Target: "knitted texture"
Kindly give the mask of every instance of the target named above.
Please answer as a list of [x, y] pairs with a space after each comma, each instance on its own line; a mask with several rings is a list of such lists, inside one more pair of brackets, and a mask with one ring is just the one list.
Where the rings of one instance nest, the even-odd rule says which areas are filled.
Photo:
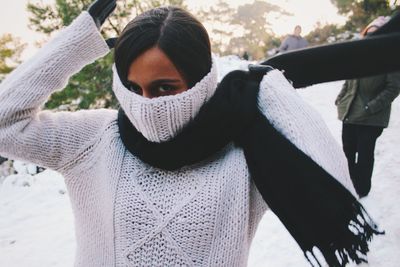
[[40, 107], [52, 92], [62, 89], [67, 83], [69, 77], [97, 58], [102, 56], [110, 51], [102, 38], [89, 14], [85, 12], [78, 17], [73, 24], [60, 32], [51, 42], [47, 44], [32, 58], [21, 65], [14, 71], [1, 83], [0, 96], [0, 126], [1, 130], [0, 137], [0, 153], [8, 157], [16, 159], [28, 159], [32, 162], [51, 168], [56, 169], [70, 161], [76, 156], [77, 150], [92, 140], [90, 134], [95, 134], [99, 127], [103, 126], [109, 115], [103, 115], [104, 111], [87, 111], [74, 113], [64, 112], [54, 113], [46, 111], [39, 112]]
[[159, 97], [150, 99], [131, 92], [122, 84], [114, 67], [114, 80], [113, 89], [118, 100], [130, 121], [138, 131], [142, 133], [144, 137], [150, 141], [157, 142], [167, 141], [177, 135], [182, 128], [192, 119], [196, 116], [203, 104], [207, 102], [209, 98], [213, 95], [217, 86], [217, 70], [214, 58], [210, 72], [191, 88], [179, 94]]
[[[0, 154], [10, 158], [26, 160], [59, 171], [64, 175], [74, 213], [77, 245], [75, 267], [153, 266], [246, 266], [250, 244], [260, 219], [267, 207], [251, 181], [242, 149], [229, 145], [209, 159], [173, 172], [165, 171], [148, 166], [126, 150], [120, 138], [117, 123], [117, 111], [104, 109], [74, 112], [58, 112], [40, 111], [40, 107], [52, 92], [65, 86], [67, 79], [85, 65], [106, 54], [109, 50], [88, 13], [84, 11], [73, 23], [48, 44], [33, 58], [16, 69], [0, 86]], [[263, 80], [268, 82], [260, 92], [259, 107], [276, 126], [292, 141], [339, 179], [346, 178], [341, 153], [315, 113], [306, 106], [278, 72], [272, 72]], [[301, 114], [305, 118], [297, 118]]]
[[262, 113], [267, 117], [271, 124], [289, 140], [330, 174], [340, 182], [355, 195], [355, 192], [350, 177], [345, 156], [343, 151], [330, 132], [320, 114], [304, 101], [290, 83], [284, 77], [282, 73], [277, 70], [272, 70], [263, 79], [260, 84], [260, 92], [258, 100], [258, 106]]
[[152, 168], [131, 155], [125, 148], [119, 136], [116, 111], [103, 109], [74, 112], [58, 112], [40, 111], [40, 107], [52, 92], [65, 86], [68, 78], [84, 66], [109, 51], [90, 16], [85, 12], [40, 51], [34, 58], [23, 64], [0, 85], [0, 154], [8, 157], [21, 159], [57, 170], [64, 175], [74, 213], [77, 248], [75, 262], [76, 267], [121, 266], [246, 266], [250, 244], [259, 221], [267, 207], [251, 181], [242, 150], [230, 145], [211, 158], [192, 166], [183, 168], [175, 173]]
[[124, 251], [116, 257], [116, 266], [246, 266], [249, 248], [259, 219], [266, 207], [254, 186], [250, 181], [243, 153], [239, 149], [229, 146], [214, 157], [193, 166], [185, 167], [178, 171], [170, 172], [145, 166], [129, 153], [126, 160], [130, 164], [124, 164], [119, 183], [119, 192], [116, 197], [115, 210], [116, 251]]

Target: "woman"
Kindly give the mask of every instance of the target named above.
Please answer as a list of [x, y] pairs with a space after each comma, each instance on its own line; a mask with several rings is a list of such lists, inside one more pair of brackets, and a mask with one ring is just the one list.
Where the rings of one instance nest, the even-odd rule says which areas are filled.
[[[70, 76], [87, 64], [108, 53], [109, 49], [99, 33], [98, 28], [115, 6], [115, 1], [99, 0], [29, 61], [21, 65], [0, 86], [0, 153], [10, 158], [21, 158], [59, 171], [65, 178], [75, 217], [77, 243], [76, 266], [246, 266], [251, 241], [260, 219], [269, 205], [296, 239], [310, 261], [314, 258], [312, 248], [317, 245], [331, 266], [341, 266], [352, 260], [362, 262], [355, 252], [365, 253], [369, 250], [366, 241], [377, 231], [351, 193], [352, 187], [343, 153], [318, 115], [299, 98], [288, 81], [276, 70], [269, 71], [262, 80], [248, 72], [237, 71], [227, 75], [217, 87], [217, 66], [212, 58], [208, 36], [200, 22], [184, 10], [172, 7], [157, 8], [141, 14], [128, 24], [116, 43], [113, 89], [121, 105], [120, 112], [105, 109], [55, 113], [38, 109], [51, 93], [63, 87]], [[349, 231], [349, 223], [364, 231]]]
[[[392, 72], [384, 74], [346, 81], [335, 102], [338, 109], [338, 117], [343, 123], [342, 135], [343, 149], [347, 158], [351, 177], [354, 186], [359, 196], [363, 197], [367, 196], [371, 188], [371, 181], [374, 163], [374, 153], [376, 141], [381, 134], [384, 128], [388, 126], [390, 115], [392, 101], [397, 97], [400, 91], [400, 72]], [[387, 17], [378, 17], [365, 28], [361, 34], [364, 37], [373, 33], [389, 20]]]

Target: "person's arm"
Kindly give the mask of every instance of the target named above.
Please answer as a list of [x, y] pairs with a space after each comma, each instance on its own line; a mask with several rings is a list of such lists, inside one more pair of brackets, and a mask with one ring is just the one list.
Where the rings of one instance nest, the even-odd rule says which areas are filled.
[[375, 113], [385, 108], [390, 105], [395, 98], [399, 95], [400, 89], [400, 72], [393, 72], [395, 73], [391, 73], [387, 74], [386, 79], [385, 86], [383, 90], [373, 99], [368, 102], [366, 108], [367, 112], [374, 113]]
[[93, 19], [88, 12], [83, 12], [71, 25], [64, 29], [50, 42], [46, 45], [31, 59], [21, 65], [6, 78], [0, 85], [0, 154], [9, 158], [25, 160], [43, 166], [56, 169], [62, 166], [75, 157], [78, 150], [84, 149], [95, 137], [97, 130], [106, 122], [110, 112], [105, 110], [72, 112], [58, 112], [40, 111], [40, 109], [51, 93], [64, 87], [70, 77], [88, 64], [109, 52], [109, 48], [99, 32]]
[[278, 50], [279, 52], [283, 52], [287, 50], [288, 48], [288, 37], [286, 37], [280, 46]]
[[350, 81], [346, 80], [343, 85], [341, 90], [338, 95], [335, 101], [335, 105], [338, 105], [340, 101], [346, 93], [348, 89], [349, 84], [348, 86], [348, 84], [349, 82]]
[[317, 163], [355, 195], [355, 192], [349, 174], [346, 157], [340, 145], [334, 138], [320, 114], [301, 98], [297, 92], [280, 71], [276, 70], [272, 70], [265, 75], [260, 84], [260, 90], [258, 98], [258, 107], [263, 114], [275, 128], [297, 147]]

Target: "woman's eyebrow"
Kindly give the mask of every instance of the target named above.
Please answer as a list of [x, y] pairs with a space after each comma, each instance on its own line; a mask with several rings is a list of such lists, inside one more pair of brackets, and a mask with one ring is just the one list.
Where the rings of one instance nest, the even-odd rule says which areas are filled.
[[139, 86], [136, 82], [129, 80], [127, 80], [127, 83], [131, 84], [129, 85]]
[[170, 79], [166, 78], [164, 79], [158, 79], [151, 82], [150, 85], [151, 86], [157, 85], [165, 83], [178, 83], [182, 81], [178, 79]]
[[[161, 79], [153, 80], [154, 81], [150, 82], [149, 86], [153, 87], [164, 83], [170, 83], [175, 84], [181, 82], [181, 80], [177, 79], [172, 79], [165, 78]], [[127, 80], [128, 84], [132, 86], [136, 86], [140, 87], [140, 85], [135, 82], [131, 80]]]
[[137, 83], [133, 81], [129, 80], [128, 79], [126, 84], [124, 84], [126, 88], [127, 88], [131, 91], [132, 88], [137, 88], [135, 89], [139, 88], [142, 89], [142, 87]]
[[158, 79], [151, 82], [152, 83], [160, 83], [169, 82], [174, 83], [182, 81], [178, 79], [172, 79], [164, 78], [162, 79]]

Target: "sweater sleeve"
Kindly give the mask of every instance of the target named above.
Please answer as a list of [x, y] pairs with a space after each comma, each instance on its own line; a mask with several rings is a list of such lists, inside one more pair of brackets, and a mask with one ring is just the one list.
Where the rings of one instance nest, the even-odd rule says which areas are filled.
[[343, 151], [332, 135], [320, 114], [315, 110], [301, 98], [293, 87], [286, 79], [281, 72], [277, 70], [273, 70], [266, 74], [260, 84], [260, 91], [258, 99], [258, 106], [260, 110], [268, 119], [275, 128], [302, 151], [312, 159], [355, 195], [355, 191], [351, 182], [346, 159]]
[[375, 113], [379, 111], [388, 107], [392, 102], [399, 94], [400, 90], [400, 72], [393, 72], [395, 73], [391, 73], [387, 74], [386, 79], [385, 86], [383, 90], [373, 99], [366, 105], [368, 105], [368, 109], [370, 113]]
[[52, 92], [62, 89], [67, 83], [69, 77], [94, 60], [108, 53], [109, 49], [98, 30], [92, 18], [87, 12], [83, 12], [71, 25], [60, 31], [56, 37], [42, 48], [34, 57], [22, 64], [7, 77], [0, 85], [0, 154], [9, 158], [25, 160], [48, 168], [57, 169], [74, 157], [76, 152], [85, 144], [89, 142], [104, 120], [104, 114], [111, 114], [107, 110], [72, 112], [59, 112], [39, 111], [41, 107]]

